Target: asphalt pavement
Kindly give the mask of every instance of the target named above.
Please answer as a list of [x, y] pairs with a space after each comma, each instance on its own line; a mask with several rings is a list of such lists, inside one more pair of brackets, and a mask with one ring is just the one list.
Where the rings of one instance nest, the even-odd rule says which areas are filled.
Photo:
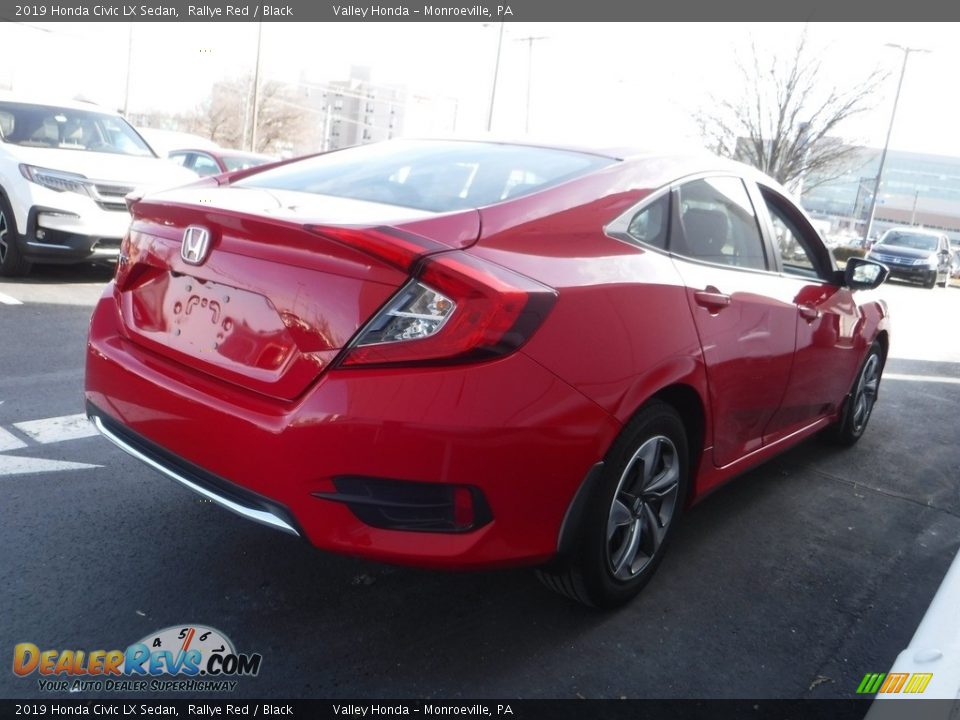
[[960, 287], [932, 290], [887, 284], [877, 292], [889, 300], [895, 321], [891, 355], [870, 427], [858, 446], [842, 451], [815, 438], [724, 487], [687, 513], [658, 575], [636, 601], [619, 611], [605, 614], [579, 607], [547, 591], [525, 570], [465, 574], [419, 571], [324, 554], [289, 536], [250, 523], [196, 497], [95, 436], [72, 416], [82, 413], [83, 354], [88, 315], [108, 276], [90, 268], [46, 268], [24, 281], [0, 282], [0, 652], [0, 697], [52, 697], [39, 689], [36, 675], [20, 679], [9, 670], [14, 644], [30, 642], [41, 648], [119, 649], [170, 625], [202, 624], [219, 629], [242, 651], [263, 654], [259, 676], [242, 679], [229, 697], [292, 698], [838, 698], [851, 697], [866, 672], [885, 672], [911, 637], [960, 545], [960, 451], [956, 409], [960, 396]]

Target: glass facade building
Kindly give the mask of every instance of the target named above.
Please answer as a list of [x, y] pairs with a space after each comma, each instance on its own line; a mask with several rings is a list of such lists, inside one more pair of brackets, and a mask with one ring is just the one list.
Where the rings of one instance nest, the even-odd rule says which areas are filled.
[[[916, 225], [943, 230], [954, 238], [960, 239], [960, 158], [888, 150], [874, 221], [874, 231], [881, 232], [892, 225]], [[831, 218], [838, 227], [862, 230], [867, 218], [882, 150], [864, 147], [858, 149], [848, 171], [839, 177], [821, 182], [817, 176], [810, 176], [803, 185], [802, 204], [814, 216]]]

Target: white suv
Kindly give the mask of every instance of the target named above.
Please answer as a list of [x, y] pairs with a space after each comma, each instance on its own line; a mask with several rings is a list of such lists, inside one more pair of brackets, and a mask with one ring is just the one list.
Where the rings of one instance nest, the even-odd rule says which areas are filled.
[[81, 102], [30, 102], [0, 94], [0, 276], [26, 275], [33, 263], [68, 263], [115, 259], [130, 220], [125, 201], [126, 193], [184, 184], [197, 179], [197, 175], [157, 156], [135, 130], [118, 114]]

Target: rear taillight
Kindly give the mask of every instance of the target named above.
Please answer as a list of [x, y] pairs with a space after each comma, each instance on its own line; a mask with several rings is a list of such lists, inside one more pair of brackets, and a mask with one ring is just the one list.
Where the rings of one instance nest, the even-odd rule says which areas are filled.
[[510, 353], [524, 344], [545, 319], [557, 298], [554, 290], [502, 267], [456, 251], [425, 259], [413, 278], [360, 330], [339, 361], [341, 367], [376, 365], [469, 362], [490, 359]]
[[305, 225], [306, 230], [330, 240], [364, 252], [403, 271], [410, 272], [418, 260], [430, 254], [449, 250], [449, 247], [424, 237], [392, 228], [356, 228], [336, 226]]

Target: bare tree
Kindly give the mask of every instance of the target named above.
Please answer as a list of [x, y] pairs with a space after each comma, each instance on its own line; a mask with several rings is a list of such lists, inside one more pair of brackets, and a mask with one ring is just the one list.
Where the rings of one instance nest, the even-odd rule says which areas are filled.
[[225, 147], [239, 148], [242, 143], [244, 111], [244, 94], [239, 81], [223, 81], [214, 85], [209, 96], [199, 105], [195, 111], [184, 116], [187, 131], [207, 138]]
[[[218, 82], [212, 89], [210, 95], [192, 112], [181, 117], [181, 129], [206, 137], [225, 147], [240, 148], [246, 135], [244, 126], [250, 122], [251, 81], [248, 77]], [[258, 101], [259, 107], [256, 152], [278, 153], [298, 147], [303, 141], [310, 115], [297, 104], [295, 93], [287, 86], [275, 81], [266, 81], [261, 84]]]
[[262, 152], [279, 152], [301, 144], [308, 129], [308, 124], [319, 116], [318, 111], [303, 107], [289, 87], [274, 81], [267, 81], [261, 85], [260, 90], [257, 137], [257, 151]]
[[847, 119], [874, 107], [877, 90], [887, 76], [886, 71], [876, 70], [854, 86], [842, 88], [830, 83], [820, 61], [810, 49], [805, 31], [788, 57], [775, 57], [764, 63], [755, 45], [751, 45], [751, 63], [737, 62], [743, 81], [742, 92], [738, 98], [713, 99], [711, 108], [702, 110], [696, 116], [704, 139], [710, 149], [722, 156], [731, 157], [754, 166], [775, 178], [785, 186], [796, 186], [800, 180], [808, 188], [833, 180], [865, 161], [858, 147], [843, 142], [836, 134]]

